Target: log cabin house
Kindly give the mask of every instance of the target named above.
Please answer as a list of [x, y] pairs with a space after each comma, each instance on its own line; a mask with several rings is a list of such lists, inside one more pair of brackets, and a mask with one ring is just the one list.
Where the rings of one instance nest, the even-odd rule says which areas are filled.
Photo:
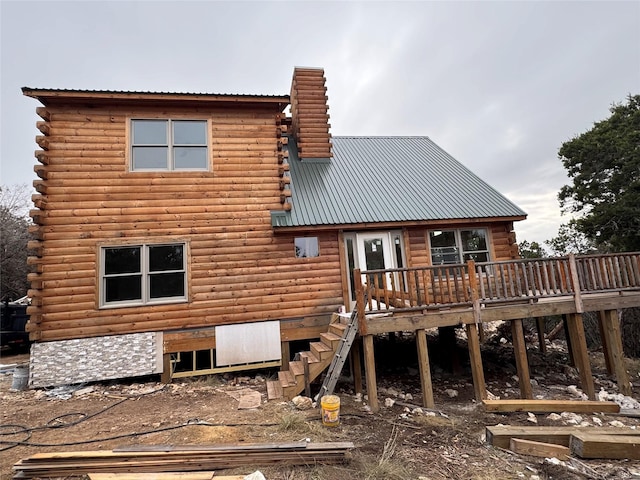
[[[310, 340], [310, 351], [300, 356], [314, 377], [327, 367], [346, 328], [335, 312], [352, 311], [358, 304], [368, 388], [376, 393], [371, 333], [480, 323], [478, 297], [471, 298], [474, 261], [481, 277], [486, 262], [513, 262], [519, 259], [513, 225], [527, 215], [426, 137], [331, 137], [324, 72], [320, 69], [295, 68], [289, 96], [63, 90], [23, 88], [23, 94], [39, 100], [38, 144], [32, 232], [29, 325], [32, 347], [30, 385], [38, 387], [160, 373], [167, 382], [173, 377], [280, 366], [284, 369], [269, 395], [301, 391], [296, 380], [302, 362], [290, 362], [289, 341]], [[463, 309], [467, 317], [434, 312], [427, 296], [448, 290], [448, 297], [432, 304]], [[365, 310], [387, 314], [382, 326], [371, 325]], [[416, 268], [442, 268], [430, 276]], [[463, 298], [452, 299], [459, 286]]]

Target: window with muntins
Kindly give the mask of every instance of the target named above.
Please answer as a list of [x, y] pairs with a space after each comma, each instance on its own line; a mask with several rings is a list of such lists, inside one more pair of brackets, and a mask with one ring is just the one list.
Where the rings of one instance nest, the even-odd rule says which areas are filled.
[[101, 247], [101, 292], [100, 305], [104, 307], [170, 303], [180, 301], [186, 301], [186, 271], [185, 244], [134, 245]]
[[131, 119], [131, 171], [205, 171], [209, 169], [209, 160], [207, 134], [207, 120], [139, 119]]
[[453, 264], [459, 264], [471, 260], [478, 262], [485, 262], [489, 261], [489, 253], [487, 232], [486, 229], [474, 229], [464, 230], [461, 229], [457, 230], [441, 230], [429, 232], [430, 249], [432, 265]]

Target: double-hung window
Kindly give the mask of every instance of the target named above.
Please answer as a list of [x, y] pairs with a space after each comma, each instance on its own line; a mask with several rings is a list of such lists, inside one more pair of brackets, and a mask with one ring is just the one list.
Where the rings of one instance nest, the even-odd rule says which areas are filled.
[[470, 229], [466, 230], [461, 229], [457, 230], [441, 230], [429, 232], [430, 249], [432, 265], [451, 264], [459, 264], [471, 260], [478, 262], [485, 262], [489, 261], [489, 252], [487, 232], [486, 229]]
[[185, 243], [175, 244], [110, 246], [101, 248], [100, 305], [104, 307], [168, 303], [186, 300], [186, 274]]
[[207, 134], [207, 120], [139, 119], [131, 119], [131, 171], [160, 171], [209, 170], [209, 160]]

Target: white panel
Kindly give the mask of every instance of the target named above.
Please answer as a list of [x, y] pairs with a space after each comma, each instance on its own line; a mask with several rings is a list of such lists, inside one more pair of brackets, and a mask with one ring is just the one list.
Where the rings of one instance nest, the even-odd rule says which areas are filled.
[[281, 359], [280, 321], [263, 322], [219, 326], [215, 326], [216, 356], [216, 366], [218, 367], [279, 360]]

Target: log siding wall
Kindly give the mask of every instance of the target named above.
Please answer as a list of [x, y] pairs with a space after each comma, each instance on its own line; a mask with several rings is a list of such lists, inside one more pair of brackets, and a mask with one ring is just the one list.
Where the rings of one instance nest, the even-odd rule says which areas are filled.
[[[278, 114], [267, 109], [246, 111], [225, 109], [201, 111], [197, 108], [168, 110], [148, 107], [137, 110], [121, 107], [100, 108], [50, 107], [38, 111], [45, 121], [37, 124], [43, 135], [36, 139], [42, 150], [35, 153], [41, 164], [34, 168], [42, 180], [33, 183], [41, 195], [34, 196], [35, 242], [31, 242], [32, 255], [28, 261], [33, 266], [29, 330], [34, 340], [57, 340], [148, 331], [161, 331], [272, 319], [297, 318], [334, 312], [343, 304], [337, 231], [319, 234], [320, 258], [295, 259], [293, 234], [273, 234], [269, 211], [282, 209], [278, 157]], [[137, 242], [157, 243], [180, 240], [188, 245], [188, 303], [99, 309], [98, 301], [100, 246]], [[181, 118], [208, 119], [211, 170], [207, 172], [130, 172], [128, 165], [128, 122], [130, 118]]]

